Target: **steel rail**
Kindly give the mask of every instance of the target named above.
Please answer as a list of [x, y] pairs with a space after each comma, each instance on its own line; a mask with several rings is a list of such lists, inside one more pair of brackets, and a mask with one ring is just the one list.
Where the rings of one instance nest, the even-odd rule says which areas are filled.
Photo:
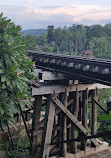
[[79, 56], [70, 55], [60, 54], [54, 53], [40, 52], [29, 50], [26, 51], [30, 54], [28, 55], [41, 56], [52, 58], [50, 57], [57, 58], [66, 59], [70, 59], [75, 60], [73, 59], [87, 62], [88, 61], [89, 62], [93, 62], [94, 64], [94, 62], [106, 64], [111, 64], [111, 60], [107, 59], [96, 58], [92, 58]]

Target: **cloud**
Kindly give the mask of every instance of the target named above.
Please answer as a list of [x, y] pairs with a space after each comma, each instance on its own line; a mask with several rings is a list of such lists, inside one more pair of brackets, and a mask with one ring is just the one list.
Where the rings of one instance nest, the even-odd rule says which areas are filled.
[[[22, 29], [37, 28], [45, 28], [49, 25], [52, 24], [56, 26], [57, 27], [61, 26], [62, 27], [65, 25], [71, 25], [74, 23], [78, 23], [90, 25], [100, 23], [101, 25], [103, 21], [103, 24], [107, 23], [108, 19], [110, 22], [111, 16], [111, 7], [103, 7], [92, 5], [83, 5], [65, 6], [41, 6], [33, 5], [33, 3], [29, 3], [26, 5], [2, 5], [0, 6], [0, 10], [3, 11], [5, 16], [9, 16], [7, 17], [10, 18], [17, 24], [21, 25], [24, 28]], [[103, 0], [98, 0], [101, 1]]]

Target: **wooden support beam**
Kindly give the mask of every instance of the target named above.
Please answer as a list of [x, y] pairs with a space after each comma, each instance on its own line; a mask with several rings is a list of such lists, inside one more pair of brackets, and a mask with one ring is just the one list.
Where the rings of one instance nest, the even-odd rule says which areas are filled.
[[83, 102], [82, 115], [82, 122], [83, 126], [87, 129], [87, 125], [88, 115], [88, 90], [87, 88], [84, 92], [83, 90]]
[[[59, 137], [60, 141], [64, 141], [64, 115], [63, 111], [60, 110], [60, 112], [58, 116], [59, 117], [58, 122], [60, 125], [60, 131], [58, 131], [58, 135], [61, 137]], [[64, 105], [65, 101], [65, 93], [60, 93], [59, 96], [59, 98], [62, 104]], [[60, 156], [64, 156], [64, 149], [63, 144], [61, 144], [59, 145], [60, 151]]]
[[[53, 92], [58, 93], [56, 94], [65, 92], [66, 87], [67, 88], [67, 92], [72, 92], [76, 91], [76, 86], [74, 85], [70, 85], [68, 86], [59, 84], [57, 85], [47, 85], [43, 84], [45, 85], [41, 85], [41, 87], [37, 88], [32, 86], [32, 96], [38, 95], [53, 94]], [[111, 88], [110, 86], [108, 86], [104, 85], [96, 83], [94, 84], [79, 84], [78, 87], [78, 91], [81, 91], [86, 90], [87, 87], [89, 90], [92, 90], [96, 88], [97, 87], [98, 89], [105, 88]]]
[[[67, 107], [71, 105], [74, 101], [74, 99], [73, 98], [69, 100], [67, 104]], [[58, 108], [55, 113], [55, 115], [56, 115], [61, 112], [60, 108]]]
[[[84, 135], [88, 136], [92, 136], [91, 135], [84, 127], [77, 119], [70, 111], [66, 108], [65, 107], [59, 99], [55, 96], [53, 96], [52, 99], [53, 102], [63, 111], [66, 115], [78, 128], [78, 129], [82, 131]], [[92, 141], [95, 146], [99, 145], [98, 144], [98, 142], [97, 141], [92, 139], [91, 141]]]
[[[82, 96], [82, 124], [85, 128], [86, 130], [88, 126], [87, 124], [88, 116], [88, 89], [86, 89], [86, 90], [81, 93], [83, 93]], [[81, 149], [85, 150], [85, 145], [87, 143], [83, 141], [81, 144]]]
[[102, 107], [96, 100], [93, 99], [95, 98], [91, 98], [101, 109], [102, 110], [107, 114], [109, 114], [109, 112]]
[[49, 144], [51, 143], [51, 139], [52, 135], [53, 127], [55, 112], [55, 106], [53, 102], [51, 100], [51, 95], [48, 95], [47, 99], [47, 103], [45, 117], [43, 132], [41, 145], [40, 154], [39, 158], [48, 158], [49, 156], [49, 152], [50, 148]]
[[97, 133], [97, 106], [95, 102], [93, 101], [95, 100], [96, 102], [98, 100], [97, 93], [97, 87], [96, 89], [92, 91], [92, 97], [94, 100], [93, 99], [92, 102], [92, 130], [91, 131], [92, 135], [98, 134]]
[[[76, 97], [75, 98], [76, 99], [76, 102], [75, 102], [74, 115], [76, 118], [78, 118], [78, 111], [79, 111], [79, 91], [78, 91], [78, 86], [76, 87]], [[74, 137], [75, 139], [77, 138], [77, 127], [76, 126], [74, 127]], [[74, 144], [75, 145], [75, 153], [77, 151], [77, 142], [75, 141], [75, 144]], [[75, 154], [76, 154], [76, 153]]]
[[82, 137], [84, 136], [80, 137], [79, 137], [75, 139], [69, 139], [65, 140], [62, 142], [58, 141], [60, 142], [54, 142], [50, 144], [53, 145], [54, 145], [58, 143], [58, 144], [62, 143], [66, 143], [75, 141], [82, 142], [80, 141], [94, 138], [104, 137], [107, 138], [111, 138], [111, 131], [103, 131], [105, 132], [100, 132], [95, 135], [88, 136]]
[[[70, 122], [70, 119], [67, 119], [68, 120], [68, 127], [67, 128], [68, 128], [68, 139], [73, 139], [74, 137], [73, 137], [73, 134], [74, 132], [73, 132], [73, 126], [75, 125], [72, 122]], [[74, 101], [75, 101], [75, 98], [74, 98], [75, 95], [74, 94], [75, 94], [75, 92], [71, 92], [69, 93], [69, 99], [70, 101], [72, 100], [73, 102], [71, 102], [70, 107], [68, 108], [70, 112], [71, 111], [73, 113], [74, 110], [73, 110], [73, 107], [74, 107]], [[71, 149], [74, 148], [72, 147], [72, 143], [68, 143], [70, 146]], [[69, 127], [69, 128], [68, 127]]]
[[42, 96], [35, 96], [34, 105], [33, 103], [34, 107], [34, 108], [32, 120], [32, 130], [31, 137], [32, 141], [31, 148], [31, 154], [33, 158], [36, 158], [37, 154], [37, 150], [38, 140], [38, 136], [36, 135], [34, 135], [34, 133], [37, 129], [36, 123], [37, 124], [38, 124], [40, 119], [40, 115], [42, 104]]
[[[76, 100], [76, 96], [75, 92], [71, 92], [70, 97], [73, 97], [74, 102], [73, 103], [71, 106], [71, 112], [74, 116], [74, 111], [75, 109], [74, 108]], [[74, 139], [74, 131], [75, 133], [74, 126], [75, 126], [73, 122], [71, 122], [71, 139]], [[71, 150], [73, 154], [75, 150], [75, 148], [74, 150], [75, 144], [75, 142], [73, 142], [69, 145], [71, 145]]]
[[82, 92], [82, 91], [78, 93], [80, 93], [79, 102], [79, 107], [78, 120], [81, 121], [82, 121]]
[[[75, 96], [73, 96], [75, 101], [74, 102], [72, 109], [72, 114], [77, 118], [78, 117], [79, 105], [79, 97], [78, 86], [76, 86], [76, 92], [72, 94]], [[71, 139], [76, 139], [77, 137], [77, 126], [72, 123], [71, 126], [72, 126], [71, 129]], [[77, 150], [77, 142], [75, 142], [77, 141], [73, 142], [71, 146], [72, 146], [72, 150], [71, 148], [72, 153], [75, 153]]]
[[[67, 119], [65, 115], [64, 120], [64, 140], [67, 140]], [[63, 152], [64, 158], [66, 158], [67, 150], [67, 143], [64, 143], [63, 146]], [[65, 91], [65, 96], [64, 105], [67, 110], [67, 88]]]
[[[37, 131], [41, 129], [43, 127], [44, 123], [44, 120], [46, 119], [44, 119], [40, 121], [35, 124], [35, 129], [37, 130], [34, 130], [34, 135], [36, 135]], [[70, 99], [67, 104], [67, 106], [68, 106], [74, 102], [74, 100], [72, 99]], [[55, 115], [57, 115], [61, 112], [60, 108], [58, 108], [55, 113]], [[58, 128], [56, 129], [56, 125], [55, 128], [56, 131]], [[31, 129], [28, 131], [33, 131]]]

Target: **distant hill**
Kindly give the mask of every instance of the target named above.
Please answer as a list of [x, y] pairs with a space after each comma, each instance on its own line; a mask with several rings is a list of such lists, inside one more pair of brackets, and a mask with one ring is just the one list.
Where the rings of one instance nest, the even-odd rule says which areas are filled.
[[27, 36], [29, 34], [36, 36], [39, 36], [43, 34], [43, 33], [47, 33], [47, 29], [30, 29], [28, 30], [24, 30], [22, 31], [23, 35], [23, 36]]

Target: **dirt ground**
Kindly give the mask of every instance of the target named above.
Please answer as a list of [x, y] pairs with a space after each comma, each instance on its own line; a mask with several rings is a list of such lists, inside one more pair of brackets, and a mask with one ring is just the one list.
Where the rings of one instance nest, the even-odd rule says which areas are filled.
[[85, 157], [86, 158], [111, 158], [111, 147], [109, 147], [109, 149], [96, 153]]

